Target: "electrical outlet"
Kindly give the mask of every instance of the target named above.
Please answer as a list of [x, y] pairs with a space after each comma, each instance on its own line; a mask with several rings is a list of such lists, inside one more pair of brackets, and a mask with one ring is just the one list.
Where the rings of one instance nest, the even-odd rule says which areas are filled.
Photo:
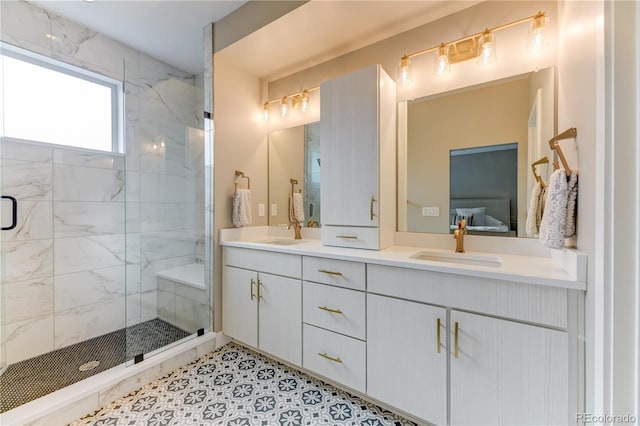
[[258, 206], [258, 216], [262, 217], [265, 216], [265, 212], [266, 208], [264, 203], [259, 203]]
[[422, 216], [425, 217], [437, 217], [440, 215], [439, 208], [440, 207], [422, 207]]
[[277, 205], [276, 203], [272, 203], [271, 206], [271, 216], [273, 217], [277, 216]]

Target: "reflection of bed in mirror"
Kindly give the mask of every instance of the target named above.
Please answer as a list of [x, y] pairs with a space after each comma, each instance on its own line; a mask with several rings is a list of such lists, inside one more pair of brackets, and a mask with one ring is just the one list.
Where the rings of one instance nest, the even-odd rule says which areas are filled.
[[516, 230], [511, 230], [509, 225], [511, 215], [509, 198], [452, 198], [450, 201], [450, 232], [457, 228], [456, 220], [465, 219], [467, 224], [467, 233], [471, 235], [506, 236], [516, 236]]

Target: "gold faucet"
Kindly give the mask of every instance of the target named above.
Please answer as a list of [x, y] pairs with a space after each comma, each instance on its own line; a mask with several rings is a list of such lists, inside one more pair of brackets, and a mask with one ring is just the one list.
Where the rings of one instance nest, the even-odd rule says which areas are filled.
[[307, 222], [307, 227], [319, 227], [320, 225], [318, 221], [313, 220], [313, 216], [311, 216]]
[[464, 246], [464, 236], [467, 232], [466, 223], [466, 219], [461, 220], [457, 221], [458, 228], [454, 230], [454, 234], [453, 238], [456, 239], [456, 246], [455, 253], [465, 253]]
[[302, 239], [301, 234], [301, 225], [299, 221], [296, 220], [292, 222], [287, 226], [287, 229], [290, 229], [292, 226], [294, 230], [294, 239]]

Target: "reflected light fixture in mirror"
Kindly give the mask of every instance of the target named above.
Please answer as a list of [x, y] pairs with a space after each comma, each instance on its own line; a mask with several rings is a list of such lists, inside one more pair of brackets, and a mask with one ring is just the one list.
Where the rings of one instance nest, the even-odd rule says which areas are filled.
[[[279, 103], [280, 115], [285, 119], [290, 112], [290, 110], [298, 111], [305, 113], [309, 111], [310, 105], [310, 93], [319, 89], [321, 87], [317, 86], [312, 88], [303, 90], [298, 92], [283, 96], [284, 97], [272, 100], [268, 100], [263, 103], [263, 110], [262, 114], [264, 122], [269, 120], [271, 104]], [[289, 100], [291, 100], [291, 104], [289, 107]]]
[[[399, 84], [406, 85], [412, 82], [411, 59], [431, 52], [436, 52], [435, 69], [436, 73], [440, 75], [446, 74], [449, 64], [460, 62], [474, 58], [481, 64], [488, 64], [497, 60], [496, 50], [495, 33], [502, 30], [525, 23], [531, 22], [529, 30], [529, 51], [537, 51], [549, 45], [549, 43], [545, 33], [548, 21], [545, 12], [541, 11], [535, 15], [492, 28], [485, 29], [485, 31], [461, 38], [451, 42], [445, 43], [409, 54], [401, 56], [397, 80]], [[443, 54], [446, 49], [446, 63]]]

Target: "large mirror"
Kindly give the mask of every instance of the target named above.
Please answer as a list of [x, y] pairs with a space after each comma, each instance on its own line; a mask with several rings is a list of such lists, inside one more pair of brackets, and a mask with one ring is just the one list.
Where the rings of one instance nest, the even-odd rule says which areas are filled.
[[[547, 68], [542, 70], [436, 95], [404, 102], [399, 104], [398, 167], [398, 231], [437, 233], [451, 233], [458, 218], [466, 218], [470, 234], [497, 236], [526, 237], [525, 228], [529, 195], [535, 182], [531, 167], [532, 163], [546, 156], [550, 159], [552, 154], [546, 142], [553, 137], [555, 129], [555, 68]], [[551, 171], [547, 168], [552, 162], [538, 166], [537, 171], [545, 181]]]
[[301, 224], [306, 227], [319, 227], [321, 223], [320, 184], [320, 173], [321, 161], [320, 154], [319, 121], [299, 126], [270, 132], [269, 137], [268, 161], [269, 175], [269, 225], [276, 226], [291, 223], [291, 209], [292, 193], [300, 193], [302, 202], [304, 219]]

